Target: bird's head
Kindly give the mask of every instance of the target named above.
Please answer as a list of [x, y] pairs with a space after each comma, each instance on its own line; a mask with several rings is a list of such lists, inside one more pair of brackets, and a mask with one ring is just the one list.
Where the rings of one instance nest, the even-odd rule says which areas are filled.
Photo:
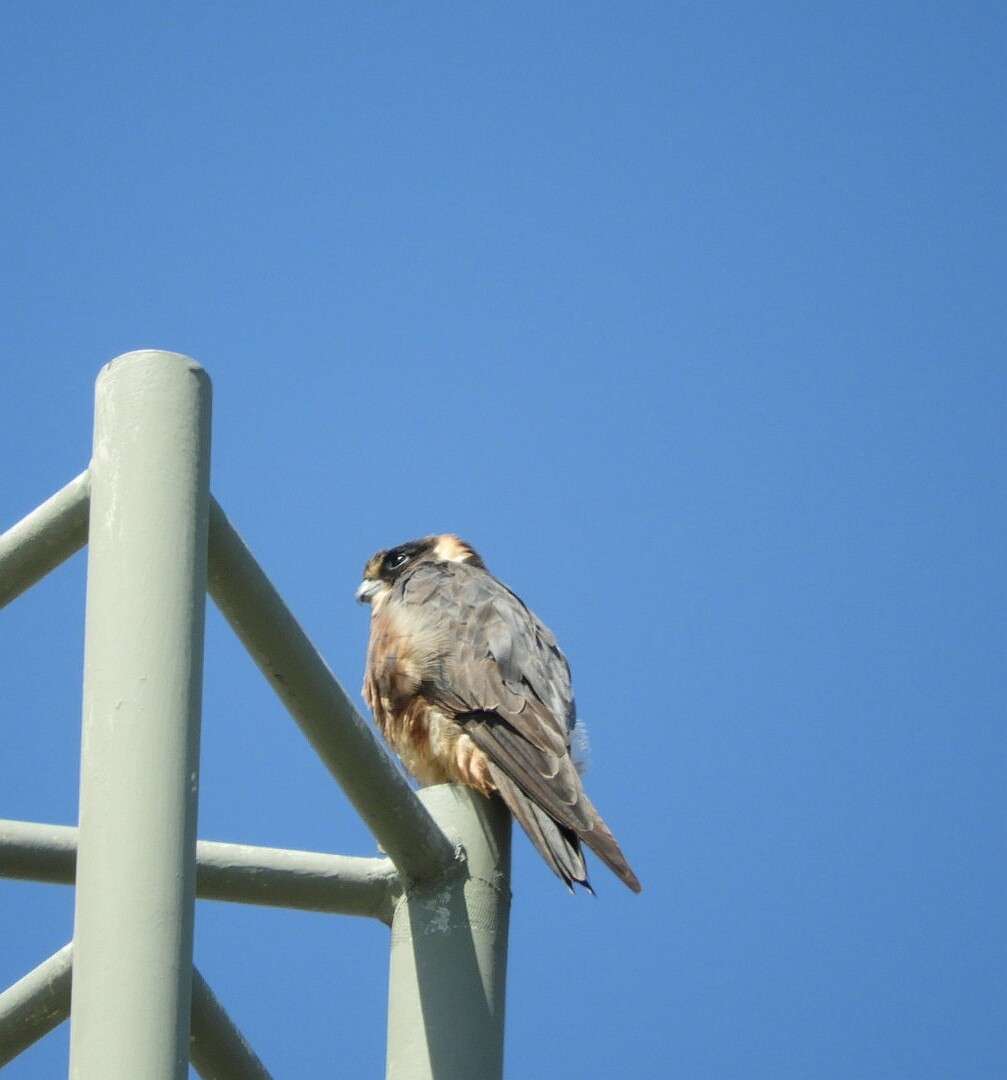
[[363, 603], [372, 603], [384, 596], [402, 575], [421, 562], [462, 562], [485, 569], [484, 563], [476, 551], [467, 542], [452, 534], [447, 533], [431, 535], [378, 552], [369, 559], [364, 566], [362, 580], [355, 593], [357, 601]]

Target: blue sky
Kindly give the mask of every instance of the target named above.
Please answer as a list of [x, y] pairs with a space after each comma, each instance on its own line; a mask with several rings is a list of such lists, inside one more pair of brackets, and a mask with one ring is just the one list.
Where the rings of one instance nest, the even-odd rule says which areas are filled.
[[[87, 465], [95, 375], [111, 357], [144, 346], [187, 352], [214, 381], [213, 491], [340, 679], [358, 701], [368, 617], [352, 603], [361, 565], [374, 550], [431, 531], [455, 530], [552, 626], [570, 659], [594, 754], [587, 787], [645, 883], [637, 898], [594, 863], [598, 899], [569, 896], [516, 834], [506, 1047], [508, 1077], [992, 1077], [1004, 1074], [1004, 509], [1004, 12], [1000, 4], [195, 4], [9, 4], [0, 15], [0, 247], [3, 251], [0, 528], [12, 523]], [[208, 903], [197, 907], [196, 963], [276, 1077], [382, 1075], [388, 934], [377, 923]], [[209, 608], [199, 832], [201, 837], [371, 855], [372, 841], [213, 607]], [[5, 682], [0, 817], [75, 822], [85, 558], [80, 554], [0, 616]], [[0, 981], [11, 982], [70, 938], [73, 894], [60, 887], [0, 881]], [[66, 1026], [5, 1070], [27, 1080], [63, 1073]]]

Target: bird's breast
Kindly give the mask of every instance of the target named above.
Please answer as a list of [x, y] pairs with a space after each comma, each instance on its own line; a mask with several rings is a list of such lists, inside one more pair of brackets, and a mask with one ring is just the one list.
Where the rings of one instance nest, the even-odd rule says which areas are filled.
[[452, 711], [440, 704], [437, 689], [443, 678], [444, 659], [452, 645], [451, 633], [443, 626], [432, 622], [417, 606], [387, 602], [373, 612], [363, 695], [382, 734], [410, 772], [423, 784], [460, 782], [487, 793], [492, 787], [485, 757], [455, 720]]

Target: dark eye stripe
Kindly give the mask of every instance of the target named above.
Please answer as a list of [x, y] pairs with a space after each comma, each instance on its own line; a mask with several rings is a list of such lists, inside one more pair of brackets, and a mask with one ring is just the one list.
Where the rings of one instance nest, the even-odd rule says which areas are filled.
[[384, 567], [386, 571], [394, 570], [401, 566], [410, 559], [413, 553], [410, 551], [400, 551], [391, 553], [385, 557], [384, 563]]

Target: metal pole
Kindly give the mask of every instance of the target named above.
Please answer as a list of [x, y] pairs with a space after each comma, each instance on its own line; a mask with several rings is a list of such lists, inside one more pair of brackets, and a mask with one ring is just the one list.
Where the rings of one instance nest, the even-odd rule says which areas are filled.
[[87, 542], [90, 475], [85, 471], [0, 536], [0, 607], [8, 603], [77, 551]]
[[391, 920], [391, 898], [399, 880], [393, 864], [386, 858], [366, 858], [293, 850], [199, 841], [197, 845], [197, 896], [206, 899], [248, 903], [314, 911], [373, 917], [388, 924]]
[[221, 1005], [198, 970], [194, 968], [192, 984], [192, 1016], [189, 1054], [191, 1062], [203, 1080], [271, 1080], [270, 1074]]
[[[372, 858], [197, 840], [196, 896], [203, 899], [240, 902], [322, 912], [367, 916], [391, 924], [392, 897], [399, 891], [399, 877], [389, 858]], [[73, 827], [0, 819], [0, 876], [69, 885], [74, 883], [78, 830]]]
[[419, 879], [440, 874], [453, 857], [452, 849], [378, 739], [372, 727], [363, 720], [215, 500], [211, 500], [209, 552], [209, 589], [212, 598], [377, 840], [406, 878]]
[[0, 1068], [66, 1019], [70, 1008], [72, 961], [72, 946], [68, 944], [0, 994]]
[[[0, 994], [0, 1067], [4, 1066], [66, 1019], [70, 1011], [73, 958], [73, 945], [68, 944]], [[270, 1080], [268, 1072], [219, 1002], [198, 970], [193, 968], [191, 1034], [189, 1057], [201, 1077], [231, 1080]]]
[[97, 381], [89, 531], [79, 828], [70, 1050], [70, 1080], [183, 1080], [187, 1072], [195, 868], [195, 831], [209, 499], [210, 383], [204, 371], [187, 357], [144, 350], [121, 356], [102, 369]]
[[440, 785], [420, 791], [420, 797], [449, 838], [462, 849], [464, 857], [437, 880], [414, 883], [401, 897], [392, 916], [386, 1077], [391, 1080], [494, 1080], [502, 1078], [505, 987], [509, 906], [510, 819], [499, 799], [488, 800], [469, 790], [455, 785]]
[[74, 884], [78, 833], [76, 827], [2, 819], [0, 823], [0, 876], [19, 879], [64, 884]]

